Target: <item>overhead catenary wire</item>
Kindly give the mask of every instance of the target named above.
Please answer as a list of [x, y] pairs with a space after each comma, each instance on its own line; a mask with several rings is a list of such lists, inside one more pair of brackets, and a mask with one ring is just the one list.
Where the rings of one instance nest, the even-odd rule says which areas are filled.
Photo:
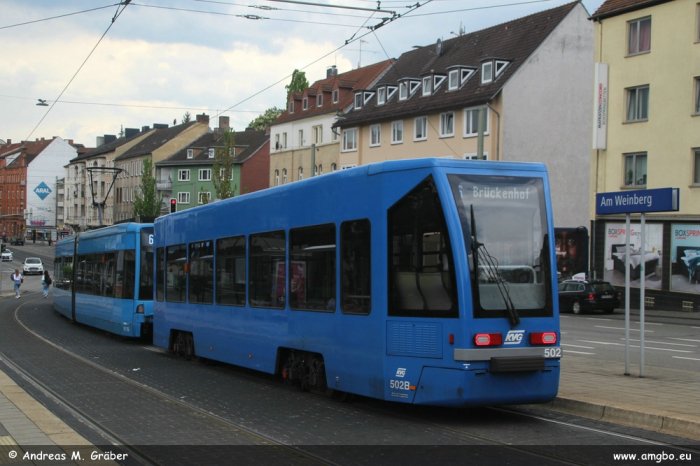
[[86, 13], [96, 11], [120, 5], [120, 3], [113, 4], [107, 5], [104, 6], [80, 11], [46, 18], [19, 23], [5, 26], [0, 26], [0, 30], [12, 28], [42, 22], [66, 17]]
[[[129, 4], [131, 0], [125, 0], [124, 2], [119, 4], [116, 12], [107, 28], [78, 69], [52, 104], [41, 119], [30, 133], [25, 139], [28, 142], [35, 131], [48, 115], [81, 70], [82, 69], [113, 25]], [[123, 6], [120, 11], [119, 6]]]

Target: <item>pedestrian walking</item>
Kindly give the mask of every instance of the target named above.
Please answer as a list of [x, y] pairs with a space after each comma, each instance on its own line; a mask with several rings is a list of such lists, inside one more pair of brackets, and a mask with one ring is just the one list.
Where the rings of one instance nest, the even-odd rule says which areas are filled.
[[14, 283], [14, 288], [16, 295], [16, 299], [20, 298], [20, 287], [23, 282], [23, 277], [21, 273], [20, 273], [18, 269], [15, 269], [15, 273], [13, 274], [11, 278]]
[[44, 270], [44, 275], [42, 280], [43, 292], [43, 296], [44, 298], [48, 298], [49, 291], [52, 280], [51, 278], [48, 270]]

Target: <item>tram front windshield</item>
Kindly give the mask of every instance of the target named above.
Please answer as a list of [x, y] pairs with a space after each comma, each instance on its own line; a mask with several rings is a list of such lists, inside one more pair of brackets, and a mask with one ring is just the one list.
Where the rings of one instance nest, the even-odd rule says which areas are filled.
[[475, 317], [498, 317], [506, 314], [509, 307], [514, 308], [519, 317], [552, 316], [551, 283], [551, 271], [549, 265], [548, 231], [543, 182], [542, 178], [531, 178], [473, 175], [448, 175], [449, 180], [459, 214], [466, 245], [471, 278]]

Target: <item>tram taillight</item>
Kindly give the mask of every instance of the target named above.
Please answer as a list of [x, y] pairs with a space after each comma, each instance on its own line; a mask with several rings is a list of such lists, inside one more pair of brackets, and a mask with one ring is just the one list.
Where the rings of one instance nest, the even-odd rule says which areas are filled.
[[502, 334], [498, 333], [485, 333], [483, 334], [477, 334], [474, 338], [474, 342], [476, 346], [496, 346], [502, 344]]
[[540, 345], [551, 345], [557, 343], [557, 336], [555, 332], [534, 332], [530, 334], [530, 343]]

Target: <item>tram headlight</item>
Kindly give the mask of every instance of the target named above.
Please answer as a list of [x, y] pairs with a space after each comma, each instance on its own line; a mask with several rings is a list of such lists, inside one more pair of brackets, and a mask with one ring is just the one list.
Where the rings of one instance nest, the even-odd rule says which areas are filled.
[[137, 306], [136, 313], [140, 314], [144, 314], [144, 306], [145, 305], [141, 304]]

